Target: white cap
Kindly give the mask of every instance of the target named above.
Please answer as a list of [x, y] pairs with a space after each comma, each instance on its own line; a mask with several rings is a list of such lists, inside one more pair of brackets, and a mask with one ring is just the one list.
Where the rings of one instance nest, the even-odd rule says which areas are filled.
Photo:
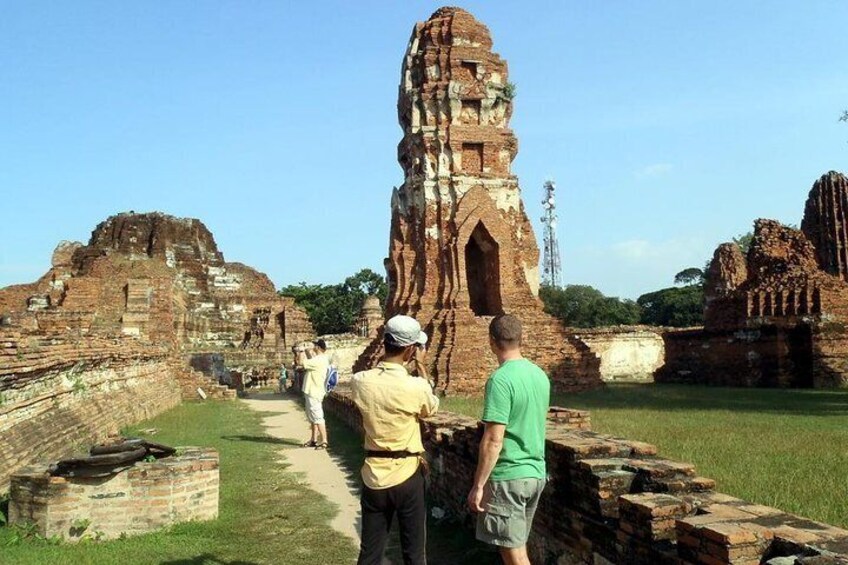
[[388, 320], [385, 325], [384, 331], [384, 335], [390, 338], [391, 342], [402, 347], [415, 344], [422, 345], [426, 345], [428, 338], [426, 334], [421, 329], [419, 322], [411, 317], [403, 315], [396, 315]]

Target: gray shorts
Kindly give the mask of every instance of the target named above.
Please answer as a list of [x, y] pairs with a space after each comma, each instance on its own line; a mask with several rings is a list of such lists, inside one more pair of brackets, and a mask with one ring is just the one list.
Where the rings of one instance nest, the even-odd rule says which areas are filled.
[[311, 424], [321, 424], [325, 423], [324, 411], [323, 410], [322, 400], [319, 400], [308, 395], [304, 395], [305, 399], [305, 409], [308, 420]]
[[489, 481], [485, 487], [483, 499], [485, 512], [478, 514], [476, 528], [476, 539], [493, 545], [509, 548], [516, 548], [526, 545], [531, 530], [533, 518], [546, 483], [545, 479], [528, 478], [502, 481]]

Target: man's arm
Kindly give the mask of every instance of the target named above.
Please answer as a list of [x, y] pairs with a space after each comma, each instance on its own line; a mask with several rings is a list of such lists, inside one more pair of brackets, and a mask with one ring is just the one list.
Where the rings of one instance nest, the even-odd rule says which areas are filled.
[[506, 424], [485, 422], [485, 430], [479, 446], [478, 461], [473, 484], [467, 500], [471, 512], [483, 512], [482, 502], [484, 486], [488, 480], [502, 450]]
[[304, 369], [313, 371], [319, 369], [323, 363], [317, 356], [309, 356], [308, 352], [304, 353], [308, 358], [302, 360], [302, 365]]
[[439, 406], [439, 398], [434, 394], [431, 386], [428, 383], [423, 389], [423, 397], [419, 413], [419, 417], [424, 418], [428, 417], [436, 412]]
[[424, 418], [429, 416], [437, 411], [439, 404], [439, 400], [433, 392], [433, 384], [428, 378], [425, 365], [426, 349], [422, 346], [417, 346], [413, 360], [417, 377], [421, 378], [427, 383], [427, 387], [422, 387], [423, 396], [419, 410], [419, 417]]
[[417, 376], [425, 379], [426, 380], [428, 379], [428, 375], [426, 370], [425, 361], [427, 351], [425, 346], [418, 345], [420, 346], [416, 346], [415, 355], [413, 359], [414, 363], [414, 368]]

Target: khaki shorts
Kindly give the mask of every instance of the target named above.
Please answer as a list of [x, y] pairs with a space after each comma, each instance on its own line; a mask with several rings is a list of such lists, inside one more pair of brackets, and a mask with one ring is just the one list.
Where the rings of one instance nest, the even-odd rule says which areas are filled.
[[325, 420], [322, 401], [308, 395], [304, 395], [305, 401], [305, 409], [308, 420], [311, 424], [321, 424], [325, 423]]
[[532, 523], [541, 495], [546, 483], [545, 479], [528, 478], [502, 481], [489, 481], [484, 489], [483, 506], [486, 511], [477, 515], [476, 536], [478, 540], [500, 547], [513, 548], [524, 546], [527, 542], [532, 527]]

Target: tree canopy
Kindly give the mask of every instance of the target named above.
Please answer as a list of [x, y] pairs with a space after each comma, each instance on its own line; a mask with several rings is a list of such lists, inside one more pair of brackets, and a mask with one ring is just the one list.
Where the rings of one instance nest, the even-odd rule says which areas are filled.
[[690, 267], [679, 272], [675, 275], [674, 280], [675, 284], [681, 284], [687, 286], [698, 284], [702, 284], [704, 280], [704, 270], [696, 267]]
[[641, 322], [648, 325], [683, 327], [695, 326], [703, 324], [704, 293], [702, 284], [694, 284], [689, 286], [667, 288], [645, 294], [637, 298], [637, 303], [641, 308]]
[[366, 297], [373, 294], [377, 296], [383, 304], [386, 300], [388, 289], [387, 284], [383, 276], [369, 269], [363, 269], [347, 278], [342, 284], [328, 285], [301, 283], [284, 287], [279, 291], [280, 295], [295, 298], [295, 303], [305, 309], [316, 331], [319, 335], [349, 332], [359, 314]]
[[753, 239], [753, 232], [750, 231], [746, 233], [733, 238], [733, 243], [736, 244], [743, 255], [746, 255], [752, 243]]
[[639, 306], [631, 300], [621, 300], [615, 297], [608, 297], [593, 287], [586, 285], [568, 285], [562, 288], [545, 285], [541, 287], [539, 295], [544, 304], [545, 311], [561, 320], [569, 326], [585, 328], [614, 325], [632, 325], [639, 323]]

